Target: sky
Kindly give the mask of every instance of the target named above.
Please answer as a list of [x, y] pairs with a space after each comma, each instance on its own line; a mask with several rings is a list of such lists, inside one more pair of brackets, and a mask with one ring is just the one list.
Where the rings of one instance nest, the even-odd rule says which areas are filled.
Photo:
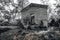
[[[42, 1], [40, 0], [29, 0], [30, 3], [34, 3], [41, 4]], [[43, 0], [46, 1], [50, 4], [55, 4], [56, 2], [56, 0]], [[57, 1], [58, 1], [59, 0], [57, 0]]]
[[36, 3], [40, 4], [41, 3], [40, 0], [29, 0], [30, 3]]

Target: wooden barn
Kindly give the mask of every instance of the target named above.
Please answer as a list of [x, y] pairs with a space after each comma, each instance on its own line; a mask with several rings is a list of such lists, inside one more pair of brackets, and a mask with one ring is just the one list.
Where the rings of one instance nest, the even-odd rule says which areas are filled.
[[23, 19], [28, 15], [33, 14], [35, 16], [34, 20], [36, 24], [39, 24], [41, 20], [42, 20], [45, 26], [47, 25], [47, 20], [48, 22], [47, 17], [48, 19], [47, 12], [48, 5], [45, 5], [32, 3], [31, 4], [21, 10], [22, 15], [22, 19]]

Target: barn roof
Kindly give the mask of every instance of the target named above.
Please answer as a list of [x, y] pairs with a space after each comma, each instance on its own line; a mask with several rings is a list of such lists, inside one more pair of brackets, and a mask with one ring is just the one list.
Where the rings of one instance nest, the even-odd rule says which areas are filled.
[[31, 4], [21, 10], [21, 12], [24, 12], [28, 10], [32, 7], [36, 7], [43, 8], [47, 9], [48, 5], [44, 5], [40, 4], [31, 3]]

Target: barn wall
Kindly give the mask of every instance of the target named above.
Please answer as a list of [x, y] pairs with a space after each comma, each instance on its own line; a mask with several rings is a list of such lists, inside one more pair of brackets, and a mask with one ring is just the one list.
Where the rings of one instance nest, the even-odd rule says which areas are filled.
[[28, 8], [30, 9], [24, 12], [22, 12], [22, 17], [24, 18], [31, 13], [34, 13], [35, 17], [35, 21], [37, 24], [41, 21], [39, 20], [44, 20], [44, 22], [47, 21], [47, 9], [45, 8], [34, 7], [30, 7], [32, 8]]

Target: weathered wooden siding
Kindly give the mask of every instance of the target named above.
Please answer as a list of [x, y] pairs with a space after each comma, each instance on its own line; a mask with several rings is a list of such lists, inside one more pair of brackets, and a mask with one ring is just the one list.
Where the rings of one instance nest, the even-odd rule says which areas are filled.
[[36, 22], [37, 21], [42, 20], [46, 20], [47, 18], [47, 9], [41, 8], [40, 8], [33, 7], [28, 10], [29, 11], [22, 12], [22, 16], [23, 18], [30, 14], [30, 13], [34, 13], [35, 17]]
[[22, 18], [24, 18], [31, 13], [34, 13], [35, 17], [35, 22], [38, 24], [42, 19], [44, 23], [47, 23], [47, 17], [48, 19], [47, 14], [47, 8], [42, 8], [36, 7], [32, 7], [30, 8], [26, 11], [22, 12]]

